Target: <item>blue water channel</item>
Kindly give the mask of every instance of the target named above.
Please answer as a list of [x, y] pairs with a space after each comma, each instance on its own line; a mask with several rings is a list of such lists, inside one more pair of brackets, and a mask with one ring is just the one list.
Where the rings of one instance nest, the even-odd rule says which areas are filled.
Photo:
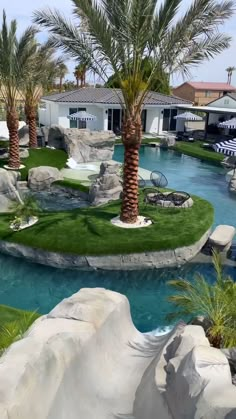
[[[167, 299], [172, 292], [166, 281], [180, 277], [187, 278], [191, 280], [196, 272], [204, 274], [210, 282], [214, 280], [214, 274], [212, 266], [207, 264], [189, 264], [181, 268], [141, 271], [124, 272], [63, 270], [48, 267], [26, 262], [22, 259], [14, 258], [0, 254], [0, 303], [28, 310], [38, 310], [41, 314], [46, 313], [64, 298], [69, 296], [84, 287], [104, 287], [125, 294], [130, 302], [133, 320], [138, 329], [143, 332], [165, 327], [170, 323], [166, 316], [173, 309]], [[224, 169], [198, 160], [193, 158], [149, 147], [142, 147], [140, 153], [140, 166], [149, 170], [157, 169], [164, 172], [169, 181], [169, 187], [174, 189], [181, 190], [196, 194], [211, 201], [215, 208], [215, 223], [220, 224], [224, 223], [236, 225], [236, 200], [228, 193]], [[123, 147], [117, 146], [114, 157], [116, 160], [123, 161]], [[236, 268], [227, 266], [226, 270], [236, 281]]]

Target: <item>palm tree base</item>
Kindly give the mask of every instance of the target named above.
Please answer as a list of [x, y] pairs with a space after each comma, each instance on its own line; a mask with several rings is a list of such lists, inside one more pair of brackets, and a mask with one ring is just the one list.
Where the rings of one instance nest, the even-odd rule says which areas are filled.
[[117, 216], [111, 220], [112, 225], [122, 228], [132, 228], [130, 229], [139, 228], [143, 228], [152, 225], [152, 220], [148, 218], [143, 216], [139, 216], [137, 217], [137, 221], [134, 223], [127, 223], [123, 222], [120, 218], [120, 216]]
[[2, 166], [5, 168], [3, 169], [15, 171], [20, 170], [24, 168], [25, 168], [25, 166], [21, 164], [19, 167], [14, 167], [16, 168], [6, 165]]

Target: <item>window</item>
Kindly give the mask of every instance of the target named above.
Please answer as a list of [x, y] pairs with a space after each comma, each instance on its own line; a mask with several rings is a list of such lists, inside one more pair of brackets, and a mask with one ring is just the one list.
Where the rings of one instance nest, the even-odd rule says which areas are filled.
[[206, 98], [211, 97], [211, 91], [205, 91], [205, 96]]
[[225, 105], [228, 105], [229, 103], [229, 99], [225, 99], [224, 102]]
[[[70, 128], [77, 128], [77, 120], [70, 120]], [[69, 112], [70, 115], [75, 113], [77, 112], [77, 108], [71, 108], [70, 107]]]

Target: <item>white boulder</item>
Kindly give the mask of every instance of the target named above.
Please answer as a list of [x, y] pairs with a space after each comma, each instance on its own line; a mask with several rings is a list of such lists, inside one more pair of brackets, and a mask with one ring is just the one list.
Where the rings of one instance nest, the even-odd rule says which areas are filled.
[[51, 187], [52, 183], [59, 180], [63, 180], [63, 177], [58, 169], [54, 167], [46, 166], [38, 166], [40, 167], [33, 168], [29, 170], [28, 175], [28, 186], [31, 190], [36, 191], [47, 191], [51, 189]]
[[227, 225], [220, 225], [216, 227], [216, 228], [210, 236], [209, 239], [210, 244], [222, 250], [227, 250], [231, 247], [232, 241], [235, 235], [236, 230], [235, 227]]
[[90, 188], [89, 194], [89, 198], [90, 202], [94, 205], [101, 205], [111, 201], [116, 200], [120, 198], [123, 187], [122, 186], [122, 180], [120, 176], [120, 165], [116, 163], [110, 162], [102, 162], [100, 168], [100, 172], [97, 178]]
[[5, 212], [9, 210], [13, 202], [22, 202], [22, 201], [17, 188], [17, 183], [19, 179], [20, 181], [20, 173], [18, 172], [12, 171], [8, 171], [4, 169], [0, 168], [0, 212]]
[[119, 293], [97, 288], [95, 289], [83, 289], [78, 293], [63, 301], [48, 314], [37, 320], [22, 340], [12, 345], [1, 358], [0, 367], [0, 419], [108, 419], [121, 418], [146, 419], [234, 419], [236, 415], [236, 387], [232, 385], [229, 364], [223, 352], [210, 347], [203, 330], [200, 326], [187, 326], [181, 323], [169, 334], [159, 337], [138, 333], [132, 322], [128, 300]]

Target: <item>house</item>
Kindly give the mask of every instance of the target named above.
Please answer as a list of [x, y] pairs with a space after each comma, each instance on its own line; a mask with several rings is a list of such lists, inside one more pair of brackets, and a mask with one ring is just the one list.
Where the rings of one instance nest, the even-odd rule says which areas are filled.
[[188, 100], [192, 102], [197, 106], [203, 106], [208, 104], [208, 103], [221, 97], [228, 93], [236, 93], [236, 88], [226, 83], [204, 82], [186, 82], [181, 85], [173, 89], [173, 94], [185, 100]]
[[[123, 99], [121, 90], [117, 89], [84, 87], [68, 92], [52, 94], [51, 95], [42, 97], [42, 103], [39, 110], [39, 124], [49, 126], [54, 124], [59, 125], [65, 128], [88, 128], [92, 130], [112, 130], [116, 133], [120, 133], [122, 122], [122, 105]], [[145, 100], [142, 115], [143, 132], [150, 133], [160, 134], [164, 131], [175, 131], [176, 127], [176, 121], [174, 117], [177, 113], [176, 104], [190, 104], [190, 102], [174, 96], [169, 96], [153, 92], [149, 92]], [[87, 122], [68, 119], [68, 115], [75, 113], [82, 110], [96, 116], [96, 120]]]

